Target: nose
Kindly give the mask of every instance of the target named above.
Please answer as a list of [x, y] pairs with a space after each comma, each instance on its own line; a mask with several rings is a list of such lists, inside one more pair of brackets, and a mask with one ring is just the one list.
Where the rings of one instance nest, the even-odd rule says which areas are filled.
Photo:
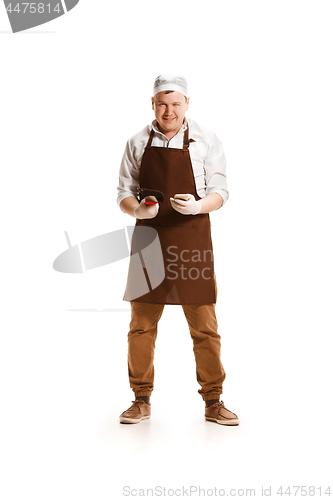
[[166, 106], [165, 113], [166, 116], [168, 116], [172, 115], [172, 107], [170, 106]]

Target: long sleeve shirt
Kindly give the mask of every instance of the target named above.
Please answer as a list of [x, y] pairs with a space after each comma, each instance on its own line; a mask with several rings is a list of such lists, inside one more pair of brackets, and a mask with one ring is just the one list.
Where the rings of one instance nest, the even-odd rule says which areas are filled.
[[139, 175], [142, 157], [152, 129], [153, 128], [155, 133], [153, 137], [152, 146], [183, 149], [184, 132], [189, 126], [189, 137], [195, 141], [190, 143], [189, 149], [195, 182], [196, 191], [200, 199], [212, 193], [219, 193], [223, 199], [223, 206], [229, 197], [229, 193], [227, 189], [226, 168], [226, 160], [222, 143], [212, 131], [202, 127], [192, 119], [185, 119], [184, 123], [176, 135], [170, 140], [160, 131], [155, 120], [138, 133], [128, 140], [122, 160], [119, 173], [119, 181], [117, 202], [119, 206], [121, 201], [127, 197], [132, 196], [137, 198], [137, 189], [139, 186]]

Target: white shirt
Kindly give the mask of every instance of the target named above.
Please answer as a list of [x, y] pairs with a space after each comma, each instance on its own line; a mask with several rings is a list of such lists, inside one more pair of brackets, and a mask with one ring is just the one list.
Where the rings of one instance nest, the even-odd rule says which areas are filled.
[[137, 197], [137, 189], [139, 186], [139, 173], [143, 154], [150, 135], [152, 127], [155, 133], [153, 137], [152, 146], [183, 149], [184, 132], [189, 125], [189, 137], [196, 141], [190, 143], [189, 149], [197, 193], [200, 198], [212, 193], [217, 193], [221, 195], [223, 199], [223, 206], [229, 197], [229, 193], [227, 189], [226, 172], [226, 160], [222, 143], [213, 132], [198, 125], [198, 123], [191, 119], [186, 119], [184, 123], [176, 135], [170, 140], [158, 129], [156, 120], [128, 140], [122, 160], [119, 173], [119, 181], [117, 202], [119, 206], [121, 201], [127, 197], [132, 196]]

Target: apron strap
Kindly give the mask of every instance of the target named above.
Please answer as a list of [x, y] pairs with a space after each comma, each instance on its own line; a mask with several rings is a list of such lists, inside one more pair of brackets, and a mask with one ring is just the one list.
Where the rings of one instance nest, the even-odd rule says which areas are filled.
[[152, 128], [148, 142], [146, 146], [146, 147], [150, 148], [148, 147], [151, 147], [152, 142], [154, 134], [154, 130]]
[[187, 128], [184, 133], [184, 140], [183, 149], [185, 150], [189, 150], [189, 146], [191, 142], [196, 142], [193, 138], [188, 139], [189, 133], [189, 126], [187, 126]]
[[184, 137], [183, 148], [184, 150], [188, 150], [189, 148], [188, 130], [189, 131], [188, 125], [184, 133]]

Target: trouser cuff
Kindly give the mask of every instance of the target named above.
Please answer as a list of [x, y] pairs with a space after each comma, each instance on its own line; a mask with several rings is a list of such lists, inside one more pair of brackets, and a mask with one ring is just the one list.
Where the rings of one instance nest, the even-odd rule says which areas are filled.
[[222, 393], [211, 393], [207, 394], [203, 394], [202, 397], [204, 401], [212, 400], [214, 399], [218, 399], [219, 401], [221, 394]]
[[134, 391], [136, 397], [141, 396], [149, 396], [147, 397], [151, 396], [151, 391], [140, 391], [136, 392]]

